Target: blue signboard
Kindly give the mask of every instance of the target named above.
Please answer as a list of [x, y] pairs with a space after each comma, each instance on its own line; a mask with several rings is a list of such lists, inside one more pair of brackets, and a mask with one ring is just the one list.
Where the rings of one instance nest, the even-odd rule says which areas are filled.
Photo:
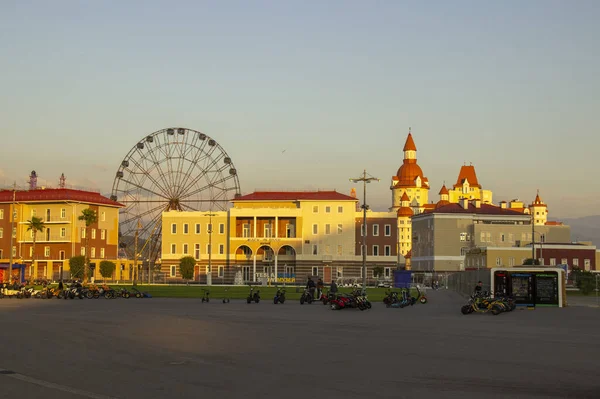
[[394, 288], [409, 288], [411, 287], [412, 279], [412, 272], [410, 271], [396, 270], [394, 272]]

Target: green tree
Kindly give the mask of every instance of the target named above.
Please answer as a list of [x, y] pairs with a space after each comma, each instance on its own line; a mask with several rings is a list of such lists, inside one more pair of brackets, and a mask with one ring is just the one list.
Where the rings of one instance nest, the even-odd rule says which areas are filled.
[[114, 262], [105, 260], [101, 261], [99, 266], [101, 275], [105, 279], [112, 278], [113, 274], [116, 269], [116, 265]]
[[36, 255], [36, 241], [38, 232], [43, 232], [45, 228], [44, 222], [42, 218], [34, 216], [32, 216], [31, 220], [28, 220], [26, 225], [27, 227], [27, 231], [31, 231], [33, 239], [32, 242], [32, 254], [31, 259], [33, 268], [37, 274]]
[[190, 280], [193, 278], [195, 264], [196, 262], [193, 256], [187, 256], [180, 259], [180, 263], [179, 267], [180, 273], [183, 279]]
[[87, 208], [82, 210], [82, 214], [77, 219], [85, 222], [85, 261], [83, 275], [83, 282], [87, 284], [89, 273], [89, 265], [90, 261], [89, 254], [89, 249], [90, 227], [91, 225], [97, 222], [97, 215], [95, 211], [89, 208]]
[[71, 278], [81, 279], [83, 277], [84, 273], [86, 259], [85, 256], [74, 256], [69, 259], [69, 265], [71, 276]]
[[596, 285], [595, 276], [592, 272], [579, 269], [580, 268], [573, 267], [572, 271], [572, 275], [576, 281], [576, 285], [579, 289], [582, 294], [587, 296], [595, 290]]

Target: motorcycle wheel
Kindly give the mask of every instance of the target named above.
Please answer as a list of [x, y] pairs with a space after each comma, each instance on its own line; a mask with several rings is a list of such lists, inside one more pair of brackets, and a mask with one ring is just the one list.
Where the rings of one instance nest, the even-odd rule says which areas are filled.
[[472, 312], [472, 308], [471, 305], [465, 305], [461, 307], [461, 313], [465, 315], [470, 313]]
[[279, 299], [280, 298], [276, 297], [274, 299], [274, 304], [278, 304], [279, 303]]
[[309, 296], [307, 300], [308, 304], [312, 304], [313, 300], [312, 297]]
[[281, 297], [279, 300], [279, 301], [282, 305], [285, 301], [285, 297]]
[[137, 298], [142, 298], [142, 294], [138, 293], [136, 293], [135, 296]]
[[300, 304], [303, 305], [305, 301], [305, 299], [303, 295], [300, 299]]
[[260, 299], [261, 298], [255, 298], [255, 303], [259, 303]]
[[251, 299], [249, 296], [247, 299], [247, 303], [250, 304], [252, 300]]
[[331, 309], [334, 310], [339, 310], [340, 308], [338, 304], [336, 303], [332, 303], [331, 305]]
[[425, 297], [421, 297], [419, 300], [421, 304], [426, 304], [427, 302], [427, 298]]
[[366, 302], [366, 305], [368, 309], [371, 309], [372, 308], [372, 304], [370, 302]]
[[501, 313], [502, 312], [502, 308], [501, 307], [497, 305], [493, 305], [491, 311], [491, 312], [493, 315], [497, 315]]

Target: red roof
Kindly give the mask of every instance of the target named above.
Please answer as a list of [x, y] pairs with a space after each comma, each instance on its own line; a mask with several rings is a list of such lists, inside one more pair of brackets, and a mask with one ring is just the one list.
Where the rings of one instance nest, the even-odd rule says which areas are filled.
[[444, 183], [439, 193], [437, 194], [442, 195], [449, 195], [449, 192], [447, 188]]
[[499, 215], [514, 216], [518, 215], [522, 215], [522, 213], [512, 210], [508, 209], [504, 209], [494, 205], [485, 204], [481, 204], [480, 208], [476, 208], [473, 204], [469, 203], [468, 209], [464, 209], [460, 204], [454, 203], [438, 207], [430, 212], [428, 213], [472, 213], [476, 214]]
[[403, 150], [404, 151], [417, 151], [417, 150], [416, 146], [412, 137], [412, 135], [409, 131]]
[[410, 217], [414, 215], [414, 214], [413, 210], [409, 207], [402, 207], [398, 209], [397, 214], [398, 217]]
[[404, 192], [401, 198], [401, 201], [410, 201], [410, 199], [406, 192]]
[[[59, 189], [40, 189], [24, 191], [15, 191], [15, 201], [24, 203], [33, 202], [39, 202], [43, 203], [50, 202], [61, 202], [68, 201], [111, 206], [116, 207], [124, 207], [124, 205], [103, 196], [99, 193], [72, 189], [61, 188]], [[13, 201], [13, 190], [2, 190], [0, 193], [0, 203], [7, 203]]]
[[314, 201], [357, 201], [357, 199], [347, 195], [334, 191], [298, 191], [286, 192], [257, 191], [240, 197], [233, 200], [233, 202], [244, 201], [295, 201], [299, 200]]
[[555, 221], [548, 221], [544, 224], [546, 225], [557, 226], [562, 226], [563, 224], [563, 222]]
[[481, 185], [478, 182], [474, 166], [470, 165], [463, 165], [460, 170], [458, 178], [454, 188], [461, 187], [466, 179], [471, 187], [477, 187], [481, 189]]

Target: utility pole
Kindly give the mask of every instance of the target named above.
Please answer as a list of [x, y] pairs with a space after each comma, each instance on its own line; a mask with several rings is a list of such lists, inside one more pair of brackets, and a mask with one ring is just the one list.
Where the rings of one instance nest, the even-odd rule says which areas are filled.
[[10, 285], [12, 277], [12, 268], [14, 259], [13, 250], [14, 240], [15, 236], [14, 231], [14, 225], [16, 213], [15, 205], [16, 199], [16, 182], [14, 182], [13, 187], [13, 195], [11, 207], [10, 212], [11, 223], [10, 234], [10, 256], [8, 274], [8, 279], [7, 281]]
[[209, 216], [209, 226], [208, 231], [207, 231], [209, 235], [208, 254], [208, 260], [207, 281], [207, 286], [210, 286], [212, 283], [212, 270], [211, 266], [212, 252], [212, 234], [213, 230], [212, 217], [217, 215], [210, 213], [208, 214], [203, 215], [205, 216]]
[[364, 170], [362, 176], [359, 178], [354, 178], [348, 179], [352, 182], [356, 183], [363, 182], [363, 206], [362, 204], [363, 212], [362, 241], [362, 286], [363, 294], [366, 290], [366, 264], [367, 246], [366, 242], [367, 232], [367, 224], [366, 217], [368, 206], [366, 203], [366, 184], [375, 181], [379, 182], [381, 180], [372, 176], [368, 176], [366, 170]]
[[139, 230], [141, 227], [141, 222], [138, 220], [136, 228], [134, 244], [134, 260], [133, 281], [133, 286], [137, 285], [138, 262], [138, 242]]
[[537, 263], [536, 261], [535, 242], [535, 223], [533, 211], [531, 211], [531, 215], [532, 235], [532, 257], [534, 267]]

